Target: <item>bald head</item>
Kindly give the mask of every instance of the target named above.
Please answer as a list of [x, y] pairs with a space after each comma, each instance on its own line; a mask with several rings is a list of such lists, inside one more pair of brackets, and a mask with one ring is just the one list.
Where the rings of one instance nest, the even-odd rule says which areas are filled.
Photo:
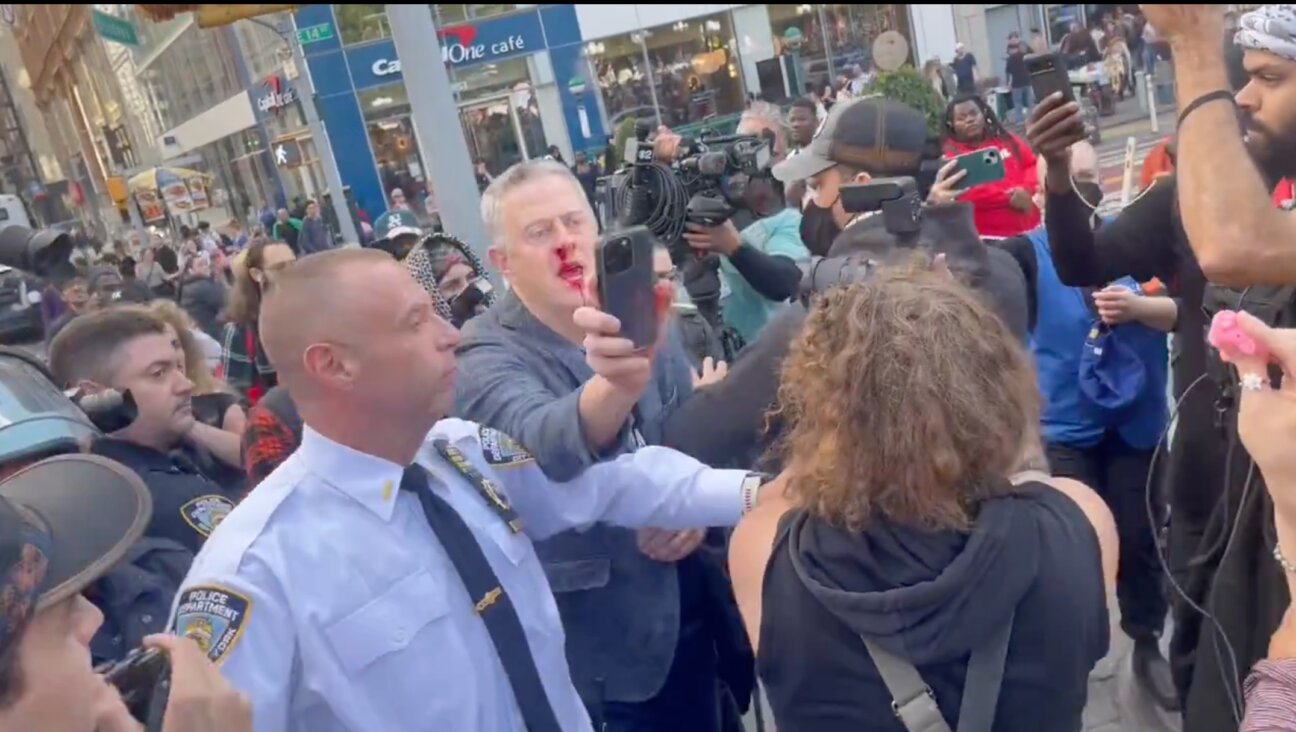
[[263, 344], [278, 372], [280, 383], [290, 391], [306, 424], [338, 442], [405, 465], [434, 422], [447, 415], [453, 404], [457, 331], [437, 315], [431, 297], [397, 261], [383, 251], [367, 249], [343, 249], [314, 254], [297, 261], [272, 282], [261, 309], [260, 331]]
[[401, 275], [408, 279], [402, 268], [385, 252], [372, 249], [336, 249], [303, 258], [284, 270], [265, 294], [260, 316], [260, 335], [267, 354], [282, 379], [292, 380], [300, 376], [305, 351], [313, 344], [328, 341], [346, 340], [363, 331], [362, 321], [381, 301], [373, 296], [384, 291], [376, 288], [385, 275]]

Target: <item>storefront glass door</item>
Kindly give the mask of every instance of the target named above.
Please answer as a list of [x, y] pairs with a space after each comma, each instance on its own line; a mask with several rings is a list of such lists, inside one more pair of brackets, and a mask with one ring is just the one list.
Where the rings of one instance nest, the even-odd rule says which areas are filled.
[[[494, 177], [512, 165], [544, 154], [544, 136], [537, 107], [525, 100], [515, 100], [516, 94], [460, 107], [460, 118], [473, 160], [484, 160], [488, 172]], [[515, 106], [514, 101], [522, 101], [525, 106]]]

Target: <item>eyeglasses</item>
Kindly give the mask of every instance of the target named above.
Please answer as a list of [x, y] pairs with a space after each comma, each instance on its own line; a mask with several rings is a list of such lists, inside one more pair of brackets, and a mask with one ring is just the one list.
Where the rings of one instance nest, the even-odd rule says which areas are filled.
[[526, 243], [537, 246], [547, 246], [558, 240], [560, 233], [558, 227], [561, 223], [563, 233], [571, 232], [584, 233], [591, 231], [593, 227], [592, 217], [586, 211], [574, 211], [550, 219], [534, 222], [524, 228], [523, 237]]

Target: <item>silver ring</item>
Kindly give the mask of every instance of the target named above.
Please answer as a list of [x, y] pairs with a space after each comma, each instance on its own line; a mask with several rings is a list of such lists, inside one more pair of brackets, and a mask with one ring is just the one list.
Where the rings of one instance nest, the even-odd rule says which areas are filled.
[[1241, 375], [1240, 383], [1243, 390], [1257, 392], [1264, 390], [1265, 382], [1265, 377], [1259, 374], [1253, 373]]

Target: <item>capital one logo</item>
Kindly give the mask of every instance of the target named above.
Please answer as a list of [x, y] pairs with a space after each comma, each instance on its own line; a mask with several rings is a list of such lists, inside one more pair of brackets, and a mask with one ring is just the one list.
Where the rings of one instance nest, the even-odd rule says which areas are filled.
[[455, 65], [484, 60], [488, 58], [525, 50], [525, 39], [519, 35], [512, 35], [500, 41], [489, 43], [475, 43], [478, 29], [472, 25], [438, 30], [438, 36], [442, 43], [442, 62]]
[[286, 90], [283, 89], [283, 83], [281, 77], [277, 75], [272, 75], [264, 82], [263, 88], [268, 92], [258, 99], [257, 106], [262, 113], [275, 112], [292, 103], [296, 100], [296, 90], [290, 87]]

